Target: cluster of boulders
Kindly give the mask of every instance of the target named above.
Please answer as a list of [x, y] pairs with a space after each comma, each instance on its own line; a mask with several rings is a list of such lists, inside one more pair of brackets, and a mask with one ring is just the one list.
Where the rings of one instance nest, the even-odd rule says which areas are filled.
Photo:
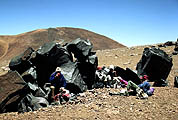
[[[98, 59], [96, 55], [92, 50], [93, 46], [89, 40], [77, 39], [73, 41], [64, 45], [59, 44], [54, 42], [46, 43], [38, 49], [28, 48], [25, 52], [15, 57], [10, 61], [9, 66], [11, 72], [16, 75], [24, 86], [8, 96], [7, 98], [0, 103], [0, 112], [9, 112], [13, 111], [24, 112], [33, 111], [38, 109], [42, 107], [46, 107], [51, 104], [49, 100], [50, 92], [50, 86], [48, 83], [50, 75], [55, 71], [56, 67], [60, 67], [62, 69], [62, 73], [67, 80], [67, 84], [66, 89], [68, 89], [71, 93], [78, 94], [90, 89], [104, 87], [103, 82], [109, 70], [107, 69], [100, 70], [99, 75], [97, 70], [98, 64]], [[116, 65], [114, 69], [119, 77], [127, 81], [132, 80], [134, 83], [139, 84], [141, 83], [139, 76], [142, 75], [148, 75], [150, 81], [154, 81], [154, 86], [168, 86], [167, 78], [173, 65], [171, 56], [167, 55], [164, 51], [158, 48], [153, 47], [151, 48], [145, 48], [141, 59], [138, 63], [135, 71], [128, 68], [124, 69]], [[8, 102], [11, 98], [19, 96], [16, 100], [9, 104]]]
[[176, 42], [172, 41], [168, 41], [163, 44], [159, 44], [158, 47], [163, 47], [172, 46], [176, 44]]
[[158, 47], [164, 47], [171, 46], [175, 46], [174, 51], [173, 50], [172, 55], [177, 55], [178, 53], [178, 39], [177, 37], [177, 41], [168, 41], [163, 44], [159, 44]]
[[[160, 87], [168, 86], [168, 82], [167, 78], [171, 70], [172, 66], [173, 65], [171, 55], [170, 57], [167, 53], [160, 49], [155, 47], [150, 48], [146, 47], [143, 52], [142, 57], [139, 62], [138, 62], [136, 67], [136, 71], [134, 71], [129, 68], [124, 69], [118, 66], [115, 66], [114, 70], [115, 70], [117, 75], [121, 77], [123, 79], [127, 81], [131, 80], [132, 81], [137, 84], [137, 85], [141, 83], [139, 76], [141, 76], [145, 75], [149, 76], [149, 80], [150, 82], [154, 82], [153, 86]], [[109, 71], [108, 68], [103, 67], [103, 69], [98, 71], [96, 79], [97, 78], [98, 78], [97, 81], [103, 81], [105, 78], [106, 80], [106, 75], [108, 72]], [[101, 84], [98, 85], [102, 86]]]
[[178, 53], [178, 38], [177, 41], [176, 41], [174, 50], [173, 55], [177, 55]]
[[[73, 93], [78, 93], [83, 92], [91, 88], [95, 81], [95, 73], [98, 62], [97, 56], [95, 54], [92, 50], [93, 46], [91, 42], [88, 40], [77, 39], [73, 41], [64, 45], [63, 46], [59, 44], [54, 42], [46, 43], [37, 50], [36, 51], [29, 47], [25, 52], [20, 55], [13, 58], [9, 63], [9, 67], [12, 71], [16, 71], [22, 79], [25, 86], [17, 94], [13, 94], [14, 96], [18, 95], [21, 96], [18, 101], [14, 101], [15, 104], [11, 104], [11, 107], [16, 108], [17, 111], [21, 112], [32, 111], [44, 106], [48, 106], [50, 104], [48, 100], [50, 89], [48, 83], [50, 75], [55, 71], [56, 67], [60, 67], [62, 69], [62, 73], [66, 79], [67, 84], [66, 89]], [[0, 106], [1, 107], [0, 112], [7, 112], [11, 111], [10, 107], [7, 108], [7, 100], [4, 100]], [[75, 56], [75, 61], [74, 59]]]

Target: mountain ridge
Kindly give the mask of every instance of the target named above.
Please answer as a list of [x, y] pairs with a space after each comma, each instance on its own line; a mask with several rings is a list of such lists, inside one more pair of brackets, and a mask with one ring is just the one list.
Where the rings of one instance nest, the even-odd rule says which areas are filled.
[[21, 53], [29, 47], [33, 47], [31, 48], [36, 49], [38, 48], [45, 43], [55, 41], [53, 42], [58, 42], [64, 44], [72, 41], [78, 38], [85, 39], [89, 39], [93, 45], [93, 50], [103, 50], [107, 49], [122, 48], [127, 46], [121, 44], [116, 41], [112, 40], [112, 39], [94, 32], [87, 30], [79, 28], [63, 27], [55, 27], [57, 28], [39, 29], [35, 30], [19, 34], [15, 35], [0, 35], [0, 44], [1, 48], [0, 55], [0, 59], [7, 60], [8, 58], [8, 60], [17, 55]]

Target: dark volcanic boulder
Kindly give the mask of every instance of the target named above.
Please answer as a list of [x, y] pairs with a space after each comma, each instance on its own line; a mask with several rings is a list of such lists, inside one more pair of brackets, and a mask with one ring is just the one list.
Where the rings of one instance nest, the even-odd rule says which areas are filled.
[[69, 62], [64, 64], [60, 66], [62, 68], [62, 72], [67, 81], [67, 90], [68, 88], [71, 92], [76, 93], [83, 92], [87, 90], [87, 89], [91, 89], [93, 84], [94, 84], [95, 80], [95, 76], [96, 68], [98, 64], [98, 60], [95, 54], [93, 54], [85, 61], [87, 62]]
[[1, 103], [3, 99], [4, 100], [8, 95], [9, 94], [10, 94], [18, 90], [24, 88], [22, 87], [24, 86], [19, 83], [25, 84], [25, 83], [19, 73], [15, 71], [10, 71], [4, 75], [0, 76], [0, 81], [1, 79], [0, 86], [0, 101]]
[[167, 41], [167, 42], [163, 44], [166, 46], [170, 46], [175, 45], [175, 42], [171, 41]]
[[11, 60], [9, 64], [9, 68], [14, 71], [16, 70], [17, 72], [21, 74], [31, 67], [32, 66], [30, 61], [29, 60], [31, 56], [31, 54], [35, 51], [31, 48], [28, 48], [25, 52], [11, 59]]
[[[13, 70], [17, 70], [22, 76], [26, 82], [34, 83], [36, 84], [37, 83], [39, 87], [43, 88], [43, 87], [49, 80], [50, 75], [55, 71], [56, 67], [60, 67], [62, 68], [64, 73], [66, 72], [67, 73], [63, 76], [66, 77], [68, 89], [75, 93], [84, 91], [93, 87], [90, 87], [94, 84], [95, 78], [95, 74], [96, 68], [98, 64], [98, 60], [95, 52], [90, 52], [93, 47], [89, 40], [84, 40], [78, 39], [64, 46], [62, 46], [59, 44], [54, 42], [46, 43], [37, 50], [35, 51], [31, 50], [30, 52], [24, 52], [29, 54], [25, 54], [25, 58], [23, 53], [19, 58], [14, 60], [9, 64], [13, 67], [9, 67]], [[74, 63], [72, 54], [73, 53], [77, 60]], [[14, 63], [18, 63], [17, 65]], [[21, 63], [26, 63], [24, 64]], [[73, 86], [71, 87], [68, 86]]]
[[124, 80], [129, 81], [130, 80], [137, 84], [137, 85], [141, 83], [141, 82], [138, 76], [135, 72], [128, 68], [126, 68], [126, 70], [118, 66], [116, 66], [114, 70], [115, 70], [117, 75], [123, 78]]
[[88, 87], [88, 89], [92, 89], [92, 85], [94, 84], [96, 79], [95, 77], [96, 69], [98, 65], [98, 59], [94, 52], [91, 52], [87, 59], [86, 58], [85, 62], [78, 62], [78, 67], [80, 72], [82, 76], [82, 77], [86, 83]]
[[87, 58], [91, 51], [93, 47], [93, 46], [89, 40], [83, 40], [79, 38], [75, 40], [68, 44], [67, 47], [68, 51], [73, 53], [75, 58], [79, 59], [77, 60], [80, 61], [85, 61], [86, 57]]
[[18, 89], [14, 92], [8, 95], [0, 104], [0, 113], [7, 112], [17, 112], [15, 111], [22, 112], [33, 111], [38, 109], [42, 107], [47, 107], [49, 103], [48, 102], [46, 99], [48, 97], [44, 91], [39, 87], [36, 85], [29, 83], [25, 83], [24, 82], [23, 87], [24, 88]]
[[169, 74], [173, 64], [172, 63], [172, 58], [169, 56], [162, 50], [158, 48], [158, 49], [154, 47], [152, 48], [145, 48], [143, 52], [142, 58], [141, 59], [138, 63], [136, 68], [138, 76], [139, 75], [147, 75], [149, 76], [149, 80], [151, 81], [155, 81], [157, 85], [158, 84], [162, 84], [162, 79], [165, 80], [166, 80]]
[[138, 76], [135, 72], [128, 68], [126, 68], [126, 73], [128, 77], [128, 80], [130, 80], [137, 84], [137, 85], [140, 84], [141, 84], [140, 78]]
[[17, 105], [19, 101], [21, 98], [20, 93], [23, 97], [24, 91], [22, 90], [24, 87], [24, 85], [25, 83], [19, 73], [15, 71], [9, 71], [8, 73], [2, 76], [0, 76], [0, 81], [1, 79], [0, 86], [0, 113], [7, 112], [13, 112], [17, 111]]
[[72, 58], [71, 54], [69, 54], [69, 52], [63, 47], [59, 44], [52, 42], [48, 43], [46, 43], [37, 50], [37, 55], [40, 56], [42, 57], [40, 58], [45, 58], [49, 64], [51, 64], [55, 66], [59, 66], [63, 64], [68, 62], [69, 61], [73, 61]]
[[50, 104], [49, 103], [45, 98], [41, 97], [36, 97], [31, 94], [27, 94], [18, 104], [18, 112], [20, 113], [38, 110], [40, 108], [46, 107]]
[[78, 93], [86, 91], [88, 88], [87, 84], [86, 83], [83, 79], [80, 72], [77, 64], [72, 62], [67, 62], [69, 63], [64, 64], [61, 66], [60, 66], [62, 70], [62, 74], [63, 74], [67, 82], [67, 84], [66, 89], [67, 89], [72, 92], [74, 93]]
[[128, 81], [127, 73], [126, 73], [125, 69], [122, 68], [118, 66], [116, 66], [114, 70], [116, 71], [117, 76], [119, 76], [123, 78], [123, 79]]
[[48, 43], [46, 43], [37, 50], [36, 53], [35, 57], [32, 59], [32, 63], [36, 66], [37, 76], [37, 80], [40, 87], [43, 87], [45, 83], [47, 83], [52, 72], [53, 73], [55, 71], [56, 67], [60, 66], [64, 64], [72, 61], [72, 55], [63, 47], [59, 44], [52, 42]]
[[92, 51], [93, 46], [89, 40], [88, 40], [77, 39], [73, 41], [67, 45], [67, 50], [72, 53], [74, 54], [74, 56], [77, 60], [77, 65], [82, 78], [83, 78], [84, 81], [87, 86], [88, 89], [91, 89], [93, 84], [94, 84], [95, 79], [95, 75], [96, 69], [98, 65], [98, 59], [96, 55], [96, 52], [92, 52], [91, 49]]
[[[24, 53], [12, 59], [9, 65], [11, 70], [13, 71], [17, 70], [19, 72], [16, 72], [19, 76], [24, 82], [23, 85], [26, 85], [22, 89], [18, 89], [13, 93], [8, 96], [0, 105], [0, 112], [8, 112], [13, 111], [24, 112], [33, 111], [39, 109], [39, 108], [48, 106], [48, 102], [52, 102], [49, 100], [50, 90], [50, 85], [49, 80], [50, 76], [56, 69], [56, 67], [61, 67], [62, 71], [67, 83], [66, 89], [67, 89], [72, 93], [78, 93], [86, 91], [87, 89], [91, 89], [95, 81], [95, 75], [96, 69], [98, 65], [98, 60], [95, 52], [91, 52], [92, 47], [93, 47], [89, 40], [85, 40], [78, 39], [71, 43], [66, 46], [62, 46], [58, 43], [50, 42], [51, 43], [46, 43], [37, 50], [35, 51], [31, 48], [27, 49]], [[21, 96], [16, 100], [7, 105], [6, 104], [9, 100], [15, 96]], [[77, 60], [73, 62], [72, 52]], [[44, 87], [48, 84], [49, 86]]]
[[174, 51], [178, 51], [178, 38], [177, 41], [176, 40]]
[[37, 81], [37, 75], [35, 67], [32, 67], [26, 71], [22, 74], [22, 78], [23, 78], [25, 82], [29, 82], [33, 84], [33, 83], [37, 83], [36, 79]]

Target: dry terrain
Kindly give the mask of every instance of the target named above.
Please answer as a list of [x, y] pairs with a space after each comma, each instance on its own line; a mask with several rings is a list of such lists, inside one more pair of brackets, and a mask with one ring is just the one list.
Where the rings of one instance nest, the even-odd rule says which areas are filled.
[[[80, 120], [88, 119], [91, 120], [95, 119], [106, 120], [146, 120], [174, 120], [178, 119], [178, 88], [173, 88], [174, 82], [174, 77], [178, 75], [178, 55], [174, 55], [176, 56], [172, 56], [173, 60], [173, 66], [170, 73], [168, 77], [169, 85], [168, 87], [155, 87], [155, 91], [154, 95], [145, 100], [136, 99], [136, 96], [110, 96], [108, 92], [118, 92], [120, 89], [112, 89], [108, 88], [100, 89], [95, 89], [92, 91], [86, 91], [83, 95], [79, 96], [75, 102], [57, 106], [44, 108], [34, 112], [27, 112], [23, 114], [19, 114], [16, 112], [0, 114], [0, 120], [19, 120], [23, 119], [38, 120], [48, 120], [65, 119], [69, 120], [73, 119]], [[142, 55], [144, 47], [152, 47], [150, 46], [137, 46], [128, 48], [103, 36], [99, 37], [95, 34], [85, 31], [83, 33], [81, 29], [75, 29], [71, 28], [67, 30], [67, 28], [57, 28], [53, 29], [51, 28], [49, 29], [38, 30], [13, 36], [0, 36], [0, 81], [6, 79], [10, 81], [14, 78], [7, 78], [3, 76], [7, 71], [9, 60], [13, 57], [24, 51], [28, 47], [32, 47], [35, 49], [41, 45], [46, 42], [54, 41], [61, 42], [60, 39], [68, 40], [75, 39], [81, 36], [81, 37], [85, 39], [89, 38], [94, 45], [94, 51], [95, 49], [99, 60], [99, 66], [108, 66], [111, 64], [125, 68], [129, 68], [135, 70], [136, 66]], [[173, 53], [174, 46], [170, 46], [165, 48], [161, 48], [169, 54]], [[111, 44], [113, 42], [113, 45], [110, 49]]]
[[[34, 112], [28, 112], [23, 114], [19, 114], [15, 112], [11, 113], [0, 114], [0, 119], [8, 120], [9, 119], [30, 119], [32, 120], [37, 119], [41, 120], [54, 119], [81, 119], [79, 120], [88, 119], [99, 119], [103, 120], [107, 119], [128, 120], [158, 120], [174, 120], [178, 119], [178, 88], [173, 88], [174, 77], [178, 75], [178, 55], [173, 57], [173, 66], [168, 78], [169, 82], [169, 87], [155, 87], [155, 91], [154, 95], [145, 100], [136, 99], [136, 96], [128, 96], [130, 97], [122, 96], [110, 96], [108, 92], [116, 92], [120, 89], [109, 89], [111, 88], [97, 89], [92, 91], [88, 91], [83, 94], [83, 96], [78, 97], [78, 100], [73, 103], [70, 103], [53, 107], [44, 108]], [[124, 68], [128, 67], [134, 70], [138, 61], [139, 61], [142, 55], [143, 49], [147, 46], [135, 46], [137, 47], [126, 48], [122, 48], [106, 50], [97, 50], [97, 55], [99, 59], [99, 65], [101, 66], [105, 65], [106, 66], [113, 64]], [[161, 48], [169, 54], [171, 54], [173, 50], [174, 46], [172, 46], [165, 48]]]

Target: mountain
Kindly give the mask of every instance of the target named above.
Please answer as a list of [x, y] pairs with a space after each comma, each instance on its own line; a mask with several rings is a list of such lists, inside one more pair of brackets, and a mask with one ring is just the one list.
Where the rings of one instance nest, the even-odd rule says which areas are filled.
[[62, 44], [69, 42], [78, 38], [85, 39], [89, 39], [93, 45], [94, 46], [93, 50], [99, 50], [110, 49], [127, 47], [107, 37], [90, 31], [83, 29], [75, 28], [63, 27], [59, 27], [57, 28], [40, 29], [32, 31], [16, 35], [1, 35], [0, 38], [0, 60], [8, 60], [15, 56], [16, 56], [21, 53], [29, 47], [31, 47], [34, 49], [40, 48], [38, 47], [44, 44], [44, 43], [53, 41], [58, 42]]

